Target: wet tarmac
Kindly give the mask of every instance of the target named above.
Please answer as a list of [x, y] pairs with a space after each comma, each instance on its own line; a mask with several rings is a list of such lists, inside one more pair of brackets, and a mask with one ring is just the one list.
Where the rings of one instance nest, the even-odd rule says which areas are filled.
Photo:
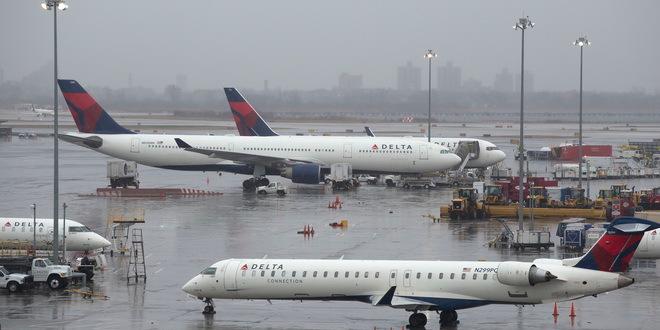
[[[230, 257], [315, 258], [456, 260], [532, 260], [539, 257], [562, 257], [554, 250], [543, 252], [529, 251], [518, 253], [487, 248], [483, 244], [502, 230], [499, 222], [434, 223], [422, 215], [438, 213], [440, 205], [449, 202], [451, 191], [447, 189], [410, 191], [366, 185], [353, 192], [339, 194], [344, 202], [343, 210], [329, 210], [326, 205], [336, 196], [317, 187], [299, 187], [285, 197], [244, 194], [240, 187], [243, 175], [169, 171], [140, 166], [140, 179], [144, 187], [182, 187], [221, 191], [223, 196], [154, 199], [144, 198], [105, 198], [85, 196], [106, 185], [105, 161], [111, 158], [62, 142], [61, 146], [60, 201], [68, 204], [67, 217], [84, 223], [101, 233], [108, 234], [108, 220], [112, 215], [144, 210], [146, 223], [139, 226], [144, 229], [147, 278], [146, 283], [126, 284], [126, 257], [108, 257], [109, 267], [95, 276], [94, 292], [109, 296], [108, 300], [83, 298], [78, 295], [44, 290], [12, 295], [0, 291], [0, 324], [3, 329], [52, 328], [196, 329], [201, 328], [232, 329], [400, 329], [407, 324], [408, 312], [360, 303], [344, 302], [216, 301], [216, 316], [206, 317], [200, 313], [204, 305], [179, 290], [185, 282], [213, 262]], [[530, 328], [577, 329], [655, 329], [660, 322], [660, 274], [654, 262], [636, 263], [630, 274], [637, 280], [631, 287], [575, 302], [577, 316], [572, 323], [568, 315], [569, 303], [560, 303], [560, 314], [555, 324], [552, 315], [552, 305], [524, 306], [489, 306], [459, 311], [459, 329], [526, 329]], [[30, 204], [37, 203], [37, 217], [49, 217], [52, 213], [52, 139], [46, 138], [30, 140], [14, 139], [0, 142], [0, 168], [2, 172], [1, 215], [31, 217]], [[587, 143], [623, 143], [622, 138], [649, 139], [657, 135], [657, 130], [644, 131], [601, 134], [594, 128]], [[536, 134], [558, 134], [556, 139], [528, 139], [530, 145], [549, 145], [569, 140], [572, 132], [561, 138], [560, 127], [537, 126]], [[492, 140], [510, 153], [509, 134], [515, 134], [515, 126]], [[317, 233], [311, 239], [295, 233], [305, 225], [312, 225]], [[350, 221], [348, 230], [333, 229], [328, 224], [343, 219]], [[450, 136], [467, 129], [457, 124], [442, 128]], [[629, 184], [642, 188], [660, 185], [658, 179]], [[437, 316], [430, 314], [428, 329], [439, 329]], [[536, 224], [553, 228], [555, 220], [536, 220]], [[343, 125], [328, 126], [327, 131], [343, 131]], [[281, 130], [295, 130], [303, 125], [291, 124]]]

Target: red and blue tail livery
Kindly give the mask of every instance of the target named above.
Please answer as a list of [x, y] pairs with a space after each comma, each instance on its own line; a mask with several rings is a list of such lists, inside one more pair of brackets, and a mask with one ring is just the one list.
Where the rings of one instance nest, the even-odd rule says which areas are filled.
[[110, 116], [83, 88], [77, 81], [73, 80], [58, 79], [59, 86], [79, 131], [83, 133], [112, 134], [133, 134], [135, 133], [123, 127], [116, 122]]
[[585, 255], [581, 257], [575, 265], [575, 267], [589, 269], [611, 272], [624, 272], [627, 270], [631, 260], [645, 232], [654, 229], [660, 228], [660, 224], [650, 221], [632, 217], [621, 217], [616, 219], [608, 226], [607, 231]]
[[224, 88], [235, 122], [239, 131], [240, 136], [279, 136], [269, 126], [249, 103], [240, 93], [236, 88]]

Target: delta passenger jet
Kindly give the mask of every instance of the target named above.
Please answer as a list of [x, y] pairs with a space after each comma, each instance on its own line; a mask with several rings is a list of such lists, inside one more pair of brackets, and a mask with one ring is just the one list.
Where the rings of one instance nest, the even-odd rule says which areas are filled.
[[403, 309], [412, 312], [409, 320], [411, 327], [421, 327], [427, 323], [427, 316], [419, 311], [439, 311], [441, 325], [454, 325], [458, 319], [457, 310], [493, 304], [531, 305], [576, 299], [591, 296], [625, 287], [633, 283], [634, 279], [614, 272], [626, 272], [630, 261], [645, 231], [660, 228], [657, 223], [630, 217], [618, 219], [611, 223], [606, 234], [581, 258], [565, 259], [538, 259], [531, 262], [506, 261], [500, 262], [466, 261], [347, 260], [295, 259], [227, 259], [211, 265], [185, 284], [181, 290], [206, 302], [205, 314], [215, 313], [212, 299], [319, 300], [355, 301]]
[[355, 173], [390, 173], [413, 174], [433, 173], [451, 168], [460, 163], [461, 159], [446, 148], [432, 143], [401, 138], [338, 137], [316, 136], [275, 136], [265, 137], [184, 135], [162, 134], [137, 134], [117, 124], [85, 90], [75, 80], [57, 80], [80, 133], [69, 133], [58, 136], [62, 140], [82, 146], [116, 158], [133, 161], [144, 165], [174, 170], [219, 171], [253, 175], [252, 179], [246, 180], [243, 185], [246, 190], [253, 190], [256, 185], [268, 185], [265, 175], [282, 175], [296, 183], [317, 184], [324, 181], [324, 177], [329, 171], [330, 165], [337, 163], [350, 163]]
[[[452, 152], [457, 154], [465, 160], [464, 168], [485, 168], [500, 162], [506, 158], [506, 154], [502, 151], [494, 144], [488, 141], [472, 138], [456, 138], [432, 137], [430, 142], [447, 148]], [[242, 95], [237, 89], [229, 87], [224, 89], [233, 117], [240, 135], [243, 136], [279, 136], [259, 114], [256, 110]], [[424, 141], [427, 138], [417, 138], [405, 137], [405, 139]], [[371, 130], [366, 130], [370, 137], [375, 138], [375, 136]]]

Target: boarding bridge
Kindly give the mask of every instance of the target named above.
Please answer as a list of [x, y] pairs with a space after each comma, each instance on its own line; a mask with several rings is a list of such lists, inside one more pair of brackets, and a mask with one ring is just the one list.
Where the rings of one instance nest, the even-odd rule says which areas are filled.
[[462, 141], [458, 143], [454, 153], [462, 159], [462, 161], [458, 168], [458, 171], [462, 171], [465, 167], [467, 163], [472, 159], [476, 159], [479, 157], [480, 147], [478, 141]]

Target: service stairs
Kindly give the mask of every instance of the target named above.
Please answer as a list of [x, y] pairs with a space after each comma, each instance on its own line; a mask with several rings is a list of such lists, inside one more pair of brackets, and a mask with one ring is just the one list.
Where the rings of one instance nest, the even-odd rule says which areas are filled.
[[479, 145], [478, 141], [461, 141], [458, 145], [454, 152], [458, 156], [463, 160], [458, 168], [458, 171], [462, 171], [465, 167], [467, 163], [472, 159], [478, 158], [479, 154]]
[[143, 236], [141, 228], [133, 228], [131, 234], [131, 247], [129, 255], [129, 263], [127, 269], [127, 279], [130, 283], [131, 278], [135, 278], [136, 284], [141, 277], [146, 281], [146, 268], [144, 255]]

